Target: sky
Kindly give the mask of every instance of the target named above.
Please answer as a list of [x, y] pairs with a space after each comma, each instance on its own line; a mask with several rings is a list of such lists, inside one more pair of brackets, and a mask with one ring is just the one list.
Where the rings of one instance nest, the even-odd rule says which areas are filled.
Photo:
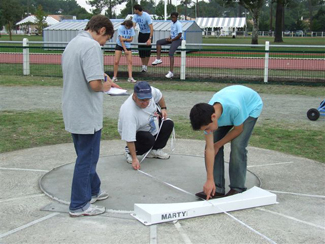
[[[86, 3], [88, 1], [86, 0], [76, 0], [76, 1], [80, 6], [84, 8], [89, 12], [90, 12], [91, 6]], [[116, 6], [116, 8], [114, 9], [117, 13], [118, 14], [120, 13], [121, 9], [123, 9], [124, 8], [126, 3], [124, 3], [121, 5]], [[138, 0], [134, 0], [134, 2], [138, 2]], [[171, 1], [176, 2], [177, 0], [176, 1], [174, 0]], [[155, 1], [158, 2], [158, 0]]]
[[[91, 6], [86, 3], [88, 1], [86, 0], [76, 0], [76, 1], [80, 6], [84, 8], [85, 8], [89, 13], [91, 9]], [[124, 4], [116, 6], [116, 8], [114, 9], [117, 13], [118, 15], [123, 7], [121, 6], [125, 6], [125, 2]]]

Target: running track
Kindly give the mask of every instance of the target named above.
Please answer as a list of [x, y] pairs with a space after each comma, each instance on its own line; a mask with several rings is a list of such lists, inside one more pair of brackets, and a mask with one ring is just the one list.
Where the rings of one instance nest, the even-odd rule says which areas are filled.
[[[186, 67], [205, 68], [218, 68], [241, 69], [264, 69], [264, 58], [253, 58], [231, 57], [186, 57]], [[301, 70], [320, 71], [325, 71], [325, 59], [309, 59], [287, 58], [270, 58], [269, 63], [269, 69]], [[61, 54], [30, 54], [30, 64], [61, 64]], [[0, 63], [23, 63], [23, 57], [21, 53], [0, 53]], [[104, 65], [113, 65], [114, 60], [114, 56], [104, 56]], [[133, 57], [133, 66], [141, 66], [140, 58], [135, 54]], [[162, 57], [163, 63], [158, 66], [169, 67], [169, 57]], [[175, 57], [175, 66], [180, 68], [180, 57]], [[126, 59], [123, 55], [120, 61], [120, 65], [126, 65]], [[156, 57], [151, 57], [150, 64], [155, 58]]]

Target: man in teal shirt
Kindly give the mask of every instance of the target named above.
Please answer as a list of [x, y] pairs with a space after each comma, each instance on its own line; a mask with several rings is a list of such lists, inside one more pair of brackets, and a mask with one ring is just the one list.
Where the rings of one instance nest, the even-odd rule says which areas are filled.
[[[198, 197], [206, 199], [228, 196], [240, 193], [246, 190], [245, 186], [247, 166], [247, 152], [246, 148], [256, 122], [263, 108], [263, 103], [257, 92], [247, 87], [239, 85], [234, 85], [225, 88], [216, 93], [208, 103], [201, 103], [197, 104], [191, 109], [190, 116], [191, 123], [193, 130], [200, 130], [204, 131], [206, 144], [205, 153], [205, 160], [207, 175], [207, 179], [202, 191], [196, 194]], [[224, 162], [224, 145], [231, 141], [231, 149], [229, 166], [230, 188], [231, 190], [225, 195]]]

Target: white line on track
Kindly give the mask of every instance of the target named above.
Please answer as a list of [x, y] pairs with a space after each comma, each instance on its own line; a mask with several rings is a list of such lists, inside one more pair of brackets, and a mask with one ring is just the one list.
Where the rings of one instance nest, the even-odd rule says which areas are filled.
[[13, 201], [25, 199], [36, 197], [46, 196], [44, 195], [46, 194], [37, 194], [33, 195], [19, 197], [6, 199], [4, 200], [0, 200], [0, 203], [11, 201]]
[[259, 165], [255, 165], [247, 166], [247, 168], [264, 167], [265, 166], [277, 166], [278, 165], [291, 164], [295, 162], [282, 162], [280, 163], [267, 164]]
[[321, 195], [316, 195], [304, 194], [300, 193], [286, 192], [280, 191], [270, 190], [266, 190], [268, 191], [276, 193], [285, 194], [295, 195], [299, 196], [308, 197], [321, 198], [325, 198], [325, 196]]
[[260, 208], [256, 208], [259, 210], [270, 213], [276, 215], [292, 220], [308, 225], [314, 227], [319, 228], [323, 230], [325, 230], [325, 227], [318, 225], [308, 222], [295, 218], [290, 216], [275, 212], [270, 210]]
[[22, 230], [39, 223], [43, 221], [51, 218], [61, 213], [53, 213], [51, 214], [50, 214], [39, 219], [33, 221], [17, 228], [2, 234], [0, 234], [0, 239], [2, 239], [2, 238], [15, 233]]
[[181, 236], [182, 237], [185, 244], [192, 244], [191, 240], [190, 239], [185, 232], [182, 227], [180, 223], [178, 222], [180, 221], [174, 221], [174, 225]]
[[49, 170], [32, 169], [16, 168], [4, 168], [0, 167], [0, 170], [4, 170], [15, 171], [25, 171], [40, 172], [49, 172]]
[[151, 225], [150, 228], [150, 244], [156, 244], [158, 243], [157, 238], [157, 225]]

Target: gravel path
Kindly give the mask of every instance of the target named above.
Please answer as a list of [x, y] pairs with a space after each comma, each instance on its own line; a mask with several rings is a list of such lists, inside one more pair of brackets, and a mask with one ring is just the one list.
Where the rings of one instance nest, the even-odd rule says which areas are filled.
[[[309, 108], [318, 107], [319, 103], [325, 98], [321, 97], [315, 97], [296, 95], [288, 95], [260, 94], [264, 102], [264, 108], [258, 123], [263, 123], [268, 121], [286, 123], [290, 125], [298, 123], [303, 127], [308, 128], [321, 128], [324, 124], [324, 116], [316, 121], [309, 121], [305, 115]], [[62, 88], [56, 87], [12, 87], [0, 86], [0, 111], [17, 110], [52, 110], [61, 111], [61, 98]], [[189, 112], [192, 106], [199, 102], [207, 102], [215, 92], [163, 91], [164, 96], [167, 104], [169, 118], [178, 117], [188, 118]], [[107, 95], [104, 100], [104, 116], [116, 119], [121, 105], [128, 96], [109, 96]]]

